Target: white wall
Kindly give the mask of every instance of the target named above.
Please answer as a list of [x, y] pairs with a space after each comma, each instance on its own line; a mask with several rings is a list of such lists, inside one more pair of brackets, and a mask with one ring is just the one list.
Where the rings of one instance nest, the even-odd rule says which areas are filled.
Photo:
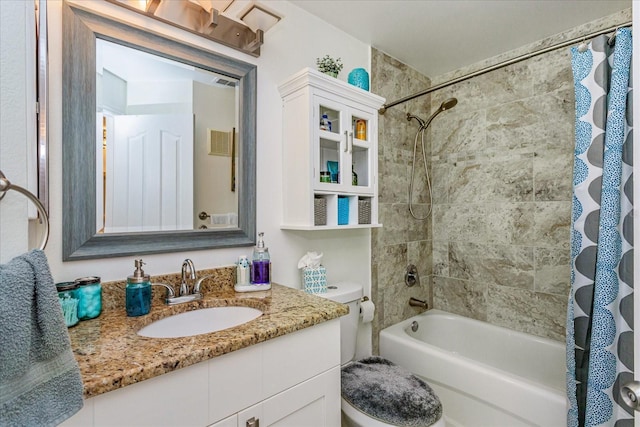
[[[265, 232], [265, 239], [272, 257], [274, 282], [298, 288], [300, 283], [297, 261], [306, 251], [314, 250], [324, 252], [329, 281], [350, 280], [361, 282], [368, 287], [370, 282], [370, 230], [358, 230], [323, 232], [286, 232], [279, 229], [282, 208], [281, 179], [281, 102], [277, 88], [278, 84], [303, 67], [315, 67], [315, 59], [326, 54], [343, 58], [345, 68], [340, 78], [345, 81], [349, 70], [359, 66], [369, 69], [369, 47], [285, 1], [270, 1], [268, 5], [284, 18], [266, 34], [260, 58], [254, 58], [197, 36], [144, 18], [114, 5], [103, 2], [83, 1], [83, 6], [146, 26], [154, 30], [250, 63], [258, 65], [257, 148], [258, 159], [257, 174], [257, 229]], [[62, 211], [74, 207], [62, 206], [61, 97], [61, 19], [62, 1], [49, 0], [50, 45], [49, 49], [50, 97], [50, 121], [49, 148], [51, 211], [51, 235], [46, 252], [55, 281], [64, 281], [87, 275], [100, 275], [104, 281], [120, 280], [131, 274], [134, 257], [114, 258], [89, 261], [62, 262]], [[250, 247], [143, 256], [147, 272], [153, 275], [179, 271], [182, 259], [190, 257], [198, 269], [230, 265], [242, 254], [251, 255]], [[26, 234], [26, 219], [20, 215], [2, 220], [3, 227], [24, 228]], [[24, 98], [22, 92], [7, 98], [2, 89], [2, 112]], [[3, 49], [2, 64], [19, 50], [21, 35], [6, 56]], [[15, 145], [19, 138], [3, 138], [2, 149]], [[7, 2], [3, 0], [2, 32], [6, 32], [4, 9]], [[17, 253], [27, 250], [25, 242], [19, 242]], [[24, 167], [25, 159], [20, 157], [15, 168]]]
[[[12, 183], [27, 188], [27, 139], [34, 136], [28, 129], [30, 125], [35, 126], [35, 122], [29, 123], [30, 117], [36, 105], [28, 103], [31, 80], [27, 53], [29, 49], [26, 34], [33, 19], [33, 2], [29, 3], [21, 0], [0, 1], [0, 94], [1, 98], [0, 113], [0, 169]], [[0, 262], [3, 263], [26, 250], [28, 243], [27, 199], [15, 191], [9, 191], [0, 204]], [[31, 140], [35, 147], [35, 140]]]

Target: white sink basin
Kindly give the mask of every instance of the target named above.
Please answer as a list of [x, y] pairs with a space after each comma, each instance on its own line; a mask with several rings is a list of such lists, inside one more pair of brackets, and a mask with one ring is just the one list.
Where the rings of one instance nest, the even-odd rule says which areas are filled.
[[146, 337], [157, 338], [174, 338], [185, 337], [214, 332], [240, 325], [256, 318], [264, 314], [260, 310], [248, 307], [230, 306], [232, 307], [217, 307], [201, 309], [178, 314], [162, 319], [156, 321], [138, 331], [138, 335]]

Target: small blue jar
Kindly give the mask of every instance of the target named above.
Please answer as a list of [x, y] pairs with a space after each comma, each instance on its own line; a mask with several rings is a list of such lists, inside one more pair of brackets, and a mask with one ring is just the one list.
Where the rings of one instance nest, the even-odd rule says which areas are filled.
[[91, 276], [76, 279], [75, 282], [78, 287], [77, 289], [78, 303], [78, 318], [81, 320], [86, 320], [95, 318], [100, 315], [102, 307], [102, 294], [101, 281], [100, 277]]
[[348, 76], [348, 83], [364, 90], [369, 91], [369, 76], [367, 72], [364, 68], [356, 68], [350, 72]]
[[74, 282], [64, 282], [60, 283], [56, 283], [56, 288], [58, 293], [58, 297], [62, 310], [66, 326], [69, 327], [76, 325], [79, 321], [77, 314], [78, 307], [77, 286]]

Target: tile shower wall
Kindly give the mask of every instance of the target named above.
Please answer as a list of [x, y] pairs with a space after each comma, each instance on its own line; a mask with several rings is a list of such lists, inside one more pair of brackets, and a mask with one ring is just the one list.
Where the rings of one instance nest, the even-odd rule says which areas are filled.
[[[433, 167], [434, 196], [432, 250], [434, 307], [536, 335], [564, 341], [566, 306], [570, 284], [569, 232], [572, 191], [572, 172], [575, 112], [571, 58], [569, 49], [559, 49], [431, 93], [432, 111], [445, 99], [456, 96], [459, 102], [455, 109], [442, 113], [431, 125], [431, 160]], [[608, 27], [630, 19], [630, 10], [571, 31], [581, 35], [590, 31], [592, 26]]]
[[[574, 100], [570, 55], [568, 49], [560, 49], [460, 83], [390, 109], [380, 118], [379, 141], [379, 213], [383, 228], [372, 230], [372, 296], [378, 307], [373, 326], [374, 352], [380, 329], [416, 314], [419, 310], [407, 305], [411, 296], [431, 301], [430, 306], [543, 337], [564, 341], [566, 305], [570, 283], [569, 244], [574, 128]], [[425, 88], [553, 43], [631, 20], [631, 8], [534, 44], [431, 80], [378, 50], [372, 48], [372, 91], [392, 101]], [[405, 120], [407, 111], [426, 119], [448, 97], [457, 97], [457, 107], [440, 114], [430, 126], [427, 148], [433, 187], [433, 222], [412, 220], [408, 210], [408, 189], [416, 123]], [[429, 208], [424, 170], [416, 176], [418, 210], [422, 215]], [[410, 289], [403, 283], [404, 269], [409, 262], [418, 265], [422, 284]]]
[[[418, 128], [416, 121], [408, 122], [406, 117], [407, 111], [426, 120], [429, 110], [429, 96], [391, 108], [379, 118], [379, 217], [383, 227], [372, 230], [372, 296], [377, 308], [373, 326], [373, 344], [375, 353], [378, 347], [378, 334], [381, 329], [417, 314], [420, 310], [408, 305], [409, 297], [430, 300], [431, 252], [431, 220], [418, 221], [409, 216], [408, 191], [415, 134]], [[430, 84], [430, 80], [402, 63], [372, 48], [372, 72], [371, 91], [390, 101], [423, 89]], [[427, 216], [429, 204], [424, 165], [417, 168], [414, 187], [414, 212], [421, 217]], [[405, 267], [410, 263], [415, 264], [419, 271], [421, 283], [409, 289], [404, 283]], [[429, 153], [428, 139], [425, 134], [426, 152]], [[418, 158], [423, 158], [419, 149]]]

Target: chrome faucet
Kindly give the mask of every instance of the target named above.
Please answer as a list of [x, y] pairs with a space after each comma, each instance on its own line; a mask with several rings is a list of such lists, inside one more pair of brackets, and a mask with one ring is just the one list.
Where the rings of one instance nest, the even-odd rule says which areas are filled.
[[[169, 305], [173, 305], [188, 302], [202, 300], [202, 295], [200, 288], [201, 283], [206, 277], [206, 276], [198, 280], [196, 270], [192, 260], [188, 259], [185, 259], [182, 264], [181, 273], [181, 283], [179, 289], [179, 294], [177, 297], [168, 285], [161, 285], [167, 287], [168, 291], [166, 302]], [[189, 281], [194, 282], [193, 290], [190, 288]]]
[[189, 286], [187, 282], [187, 269], [189, 269], [189, 277], [192, 281], [196, 281], [196, 271], [193, 263], [191, 259], [185, 259], [183, 262], [181, 272], [181, 283], [179, 293], [180, 296], [188, 295], [190, 293]]

